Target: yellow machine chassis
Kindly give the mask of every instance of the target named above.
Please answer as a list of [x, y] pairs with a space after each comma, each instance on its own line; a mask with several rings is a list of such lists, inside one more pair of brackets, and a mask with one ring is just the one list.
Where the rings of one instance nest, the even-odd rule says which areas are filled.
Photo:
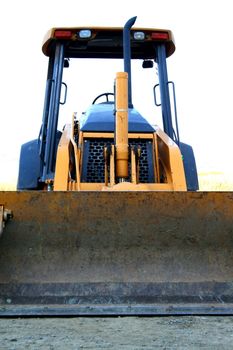
[[[150, 183], [146, 184], [131, 182], [124, 182], [119, 184], [115, 184], [115, 180], [111, 175], [111, 180], [109, 184], [99, 183], [82, 183], [80, 172], [82, 161], [81, 152], [83, 143], [85, 139], [96, 138], [110, 138], [114, 139], [114, 133], [85, 133], [80, 132], [80, 138], [78, 147], [75, 145], [72, 135], [72, 125], [66, 125], [58, 147], [56, 166], [54, 184], [54, 191], [79, 190], [85, 190], [98, 191], [102, 190], [123, 191], [131, 190], [138, 191], [185, 191], [187, 190], [182, 157], [179, 149], [175, 143], [160, 129], [158, 127], [154, 134], [128, 134], [129, 139], [150, 139], [153, 143], [153, 150], [157, 160], [154, 165], [156, 177], [159, 179], [160, 166], [159, 161], [166, 172], [167, 182], [165, 183]], [[73, 150], [75, 157], [75, 167], [77, 176], [76, 180], [70, 179], [70, 159], [71, 149]], [[112, 163], [114, 165], [114, 159]]]

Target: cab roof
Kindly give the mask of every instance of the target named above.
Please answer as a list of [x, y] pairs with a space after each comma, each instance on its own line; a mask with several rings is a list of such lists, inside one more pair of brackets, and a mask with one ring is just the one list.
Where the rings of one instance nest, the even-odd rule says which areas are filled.
[[[49, 30], [46, 35], [43, 42], [42, 49], [43, 53], [47, 56], [53, 56], [57, 42], [59, 41], [64, 43], [65, 51], [65, 58], [123, 58], [123, 28], [109, 27], [57, 27]], [[134, 28], [130, 30], [131, 34], [131, 59], [155, 59], [155, 46], [164, 42], [166, 49], [166, 56], [169, 57], [175, 50], [175, 44], [172, 32], [169, 30], [150, 28]], [[90, 37], [86, 37], [88, 33]]]

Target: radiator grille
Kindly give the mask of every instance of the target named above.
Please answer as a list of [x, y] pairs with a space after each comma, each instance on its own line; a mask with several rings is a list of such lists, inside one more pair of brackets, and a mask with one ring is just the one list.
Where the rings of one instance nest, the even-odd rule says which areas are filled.
[[[104, 183], [104, 148], [106, 145], [113, 144], [113, 139], [105, 139], [88, 139], [84, 140], [84, 153], [83, 157], [82, 178], [82, 182], [97, 183]], [[152, 152], [152, 141], [147, 139], [130, 139], [129, 142], [129, 150], [131, 146], [140, 146], [141, 150], [141, 156], [139, 160], [140, 171], [139, 176], [139, 181], [142, 183], [148, 183], [154, 181]], [[128, 181], [130, 181], [131, 172], [130, 163], [129, 165], [129, 176]]]

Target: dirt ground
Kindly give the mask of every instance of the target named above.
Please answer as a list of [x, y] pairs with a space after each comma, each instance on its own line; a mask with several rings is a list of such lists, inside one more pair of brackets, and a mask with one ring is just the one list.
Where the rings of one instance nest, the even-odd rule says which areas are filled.
[[27, 349], [63, 350], [94, 349], [109, 349], [113, 350], [124, 349], [128, 350], [147, 349], [220, 349], [233, 349], [233, 317], [189, 317], [156, 317], [152, 318], [144, 317], [88, 318], [36, 318], [14, 319], [0, 319], [0, 349], [22, 350]]

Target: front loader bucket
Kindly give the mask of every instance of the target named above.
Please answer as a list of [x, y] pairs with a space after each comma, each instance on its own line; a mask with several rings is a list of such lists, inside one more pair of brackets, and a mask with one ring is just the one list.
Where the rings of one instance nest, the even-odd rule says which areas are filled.
[[0, 204], [13, 211], [14, 218], [8, 222], [0, 240], [0, 316], [43, 315], [137, 315], [200, 314], [233, 314], [233, 193], [137, 192], [0, 192]]

